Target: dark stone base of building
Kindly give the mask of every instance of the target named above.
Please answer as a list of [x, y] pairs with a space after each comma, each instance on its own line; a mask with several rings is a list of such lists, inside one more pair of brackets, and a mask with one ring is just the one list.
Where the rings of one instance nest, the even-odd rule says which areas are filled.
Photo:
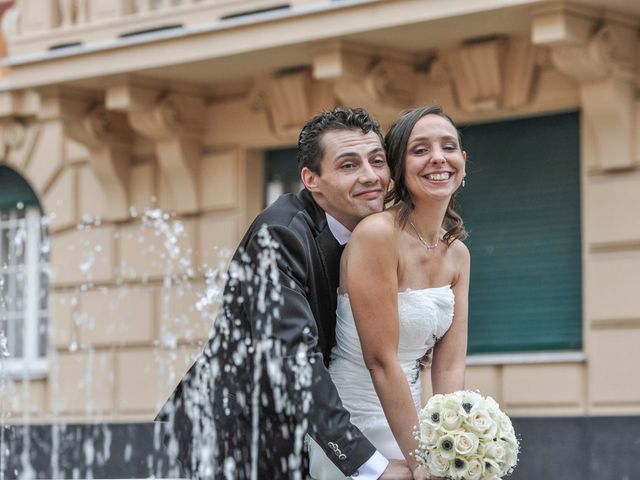
[[[163, 424], [139, 424], [53, 425], [10, 426], [5, 428], [4, 441], [6, 450], [4, 479], [14, 479], [32, 468], [32, 478], [118, 478], [181, 477], [179, 467], [171, 464], [163, 446]], [[640, 416], [628, 417], [526, 418], [513, 420], [521, 445], [520, 462], [511, 480], [629, 480], [640, 479]]]
[[587, 417], [565, 418], [525, 418], [513, 419], [514, 426], [521, 441], [521, 452], [519, 464], [511, 479], [516, 480], [557, 480], [631, 480], [640, 479], [640, 415], [631, 417]]
[[165, 434], [162, 423], [112, 423], [110, 424], [73, 424], [14, 426], [6, 426], [4, 437], [8, 455], [5, 459], [5, 479], [16, 479], [24, 472], [32, 470], [30, 478], [65, 479], [154, 478], [181, 478], [181, 468], [174, 462], [170, 462], [164, 444]]

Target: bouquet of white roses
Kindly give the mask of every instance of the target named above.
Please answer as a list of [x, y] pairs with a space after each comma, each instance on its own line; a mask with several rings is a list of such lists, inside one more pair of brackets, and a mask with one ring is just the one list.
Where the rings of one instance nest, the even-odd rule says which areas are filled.
[[517, 462], [519, 446], [511, 421], [507, 415], [501, 411], [497, 402], [489, 396], [485, 397], [474, 391], [458, 391], [444, 395], [439, 394], [432, 397], [420, 412], [419, 447], [416, 453], [419, 461], [426, 467], [430, 474], [457, 480], [497, 480], [512, 472]]

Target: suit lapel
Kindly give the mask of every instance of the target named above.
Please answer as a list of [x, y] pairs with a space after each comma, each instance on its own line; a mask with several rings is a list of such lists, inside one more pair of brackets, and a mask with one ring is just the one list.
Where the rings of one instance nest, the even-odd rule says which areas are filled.
[[329, 300], [335, 307], [336, 299], [336, 291], [338, 286], [339, 274], [339, 261], [344, 247], [339, 244], [333, 235], [328, 225], [325, 212], [317, 204], [310, 193], [305, 189], [300, 192], [299, 197], [317, 230], [316, 241], [320, 255], [324, 273]]
[[318, 287], [316, 292], [319, 318], [316, 318], [320, 335], [319, 345], [325, 356], [325, 362], [328, 361], [330, 350], [335, 342], [335, 317], [337, 298], [337, 291], [339, 280], [339, 263], [343, 248], [336, 240], [328, 226], [325, 212], [317, 205], [308, 191], [304, 190], [298, 195], [316, 229], [315, 240], [322, 270], [315, 273]]
[[339, 280], [339, 265], [342, 248], [334, 237], [329, 228], [325, 227], [316, 239], [317, 244], [324, 275], [324, 282], [320, 283], [320, 279], [318, 279], [318, 286], [323, 285], [323, 292], [318, 291], [318, 306], [320, 314], [317, 320], [319, 335], [319, 346], [324, 356], [324, 361], [327, 366], [330, 356], [330, 352], [335, 342], [335, 336], [337, 297], [337, 291]]
[[332, 295], [333, 303], [335, 303], [336, 291], [338, 287], [339, 279], [339, 266], [340, 258], [343, 248], [337, 241], [330, 230], [327, 226], [320, 234], [317, 238], [317, 243], [322, 259], [326, 277], [328, 290]]

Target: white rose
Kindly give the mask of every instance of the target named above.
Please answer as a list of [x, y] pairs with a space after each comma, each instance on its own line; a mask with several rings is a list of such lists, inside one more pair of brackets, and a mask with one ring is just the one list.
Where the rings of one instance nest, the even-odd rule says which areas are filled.
[[442, 425], [445, 429], [450, 430], [457, 430], [461, 426], [463, 419], [459, 414], [457, 410], [450, 409], [446, 409], [442, 411], [441, 417]]
[[450, 463], [449, 460], [436, 451], [430, 454], [428, 458], [427, 464], [427, 468], [430, 474], [436, 476], [444, 476], [448, 475]]
[[479, 442], [478, 438], [475, 434], [468, 432], [464, 432], [454, 435], [454, 447], [457, 453], [461, 455], [469, 455], [473, 453], [477, 450]]
[[467, 462], [465, 480], [479, 480], [483, 473], [484, 468], [483, 467], [483, 463], [478, 457], [473, 457]]
[[484, 452], [485, 457], [489, 459], [495, 460], [501, 463], [506, 454], [506, 451], [502, 443], [502, 442], [497, 441], [495, 442], [491, 442], [486, 445]]
[[500, 410], [499, 405], [491, 396], [486, 396], [484, 399], [485, 408], [492, 410], [496, 410], [498, 411]]
[[433, 445], [438, 441], [439, 435], [435, 427], [430, 424], [426, 422], [422, 422], [420, 430], [420, 442], [425, 443], [428, 445]]
[[508, 453], [517, 456], [519, 449], [519, 445], [518, 441], [515, 436], [513, 430], [511, 433], [501, 437], [504, 442], [504, 446]]
[[493, 423], [487, 431], [480, 435], [488, 439], [495, 439], [499, 438], [497, 434], [497, 424]]
[[488, 431], [492, 426], [495, 426], [495, 422], [491, 418], [489, 414], [484, 410], [480, 409], [476, 411], [465, 420], [469, 427], [472, 431], [480, 433], [484, 433]]
[[507, 471], [512, 468], [516, 466], [517, 462], [517, 455], [518, 451], [516, 450], [507, 450], [507, 451], [504, 462], [505, 467]]
[[502, 413], [500, 417], [499, 425], [499, 429], [506, 434], [512, 433], [513, 429], [512, 423], [510, 419], [506, 414]]

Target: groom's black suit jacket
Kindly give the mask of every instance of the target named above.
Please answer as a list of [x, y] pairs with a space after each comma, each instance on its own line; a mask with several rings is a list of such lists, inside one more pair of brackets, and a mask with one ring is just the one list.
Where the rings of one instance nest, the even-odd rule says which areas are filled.
[[302, 452], [304, 433], [308, 432], [347, 477], [354, 472], [374, 454], [375, 448], [351, 422], [326, 369], [331, 348], [335, 340], [335, 317], [341, 248], [328, 227], [325, 212], [317, 205], [308, 191], [304, 190], [297, 195], [283, 195], [257, 217], [242, 240], [232, 260], [224, 293], [224, 300], [204, 352], [185, 376], [159, 414], [158, 419], [173, 423], [181, 461], [195, 478], [223, 478], [226, 470], [234, 478], [251, 477], [251, 468], [261, 478], [292, 478], [307, 471], [307, 458]]

